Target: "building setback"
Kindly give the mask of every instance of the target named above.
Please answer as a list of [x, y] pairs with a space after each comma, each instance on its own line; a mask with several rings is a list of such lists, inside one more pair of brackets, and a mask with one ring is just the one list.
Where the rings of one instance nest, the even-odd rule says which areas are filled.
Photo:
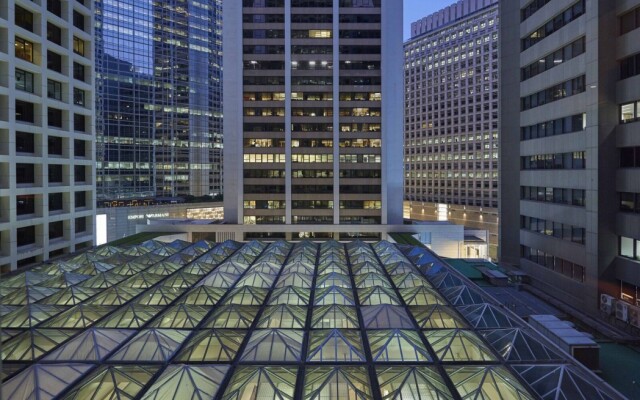
[[536, 285], [577, 308], [594, 312], [598, 306], [600, 292], [634, 303], [638, 301], [640, 246], [639, 186], [640, 182], [640, 137], [636, 133], [640, 89], [636, 54], [640, 51], [638, 9], [640, 1], [611, 2], [594, 0], [562, 1], [551, 0], [526, 3], [502, 2], [502, 61], [501, 150], [501, 259], [519, 265], [533, 277]]
[[96, 18], [97, 104], [98, 170], [97, 182], [98, 202], [107, 204], [119, 200], [160, 197], [220, 195], [222, 190], [222, 105], [222, 21], [221, 0], [206, 2], [183, 0], [152, 2], [129, 0], [104, 1], [98, 0]]
[[94, 68], [94, 37], [92, 29], [93, 3], [89, 0], [84, 2], [11, 0], [0, 3], [0, 272], [5, 272], [37, 263], [93, 245], [93, 227], [95, 215]]
[[[307, 224], [328, 232], [330, 225], [373, 225], [401, 223], [402, 214], [401, 145], [402, 91], [401, 3], [376, 0], [305, 0], [241, 1], [224, 1], [225, 81], [224, 93], [225, 133], [225, 218], [227, 222], [248, 225]], [[331, 238], [334, 234], [325, 232], [325, 237]]]
[[404, 128], [405, 136], [404, 160], [406, 216], [420, 220], [446, 220], [477, 229], [489, 231], [489, 256], [497, 258], [498, 232], [498, 115], [499, 111], [498, 88], [498, 38], [499, 24], [497, 0], [462, 0], [444, 9], [411, 24], [412, 37], [404, 44], [405, 114]]

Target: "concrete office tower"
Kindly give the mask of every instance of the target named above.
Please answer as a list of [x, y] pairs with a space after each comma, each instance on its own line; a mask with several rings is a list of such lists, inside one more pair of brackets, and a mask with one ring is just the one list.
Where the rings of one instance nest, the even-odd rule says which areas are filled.
[[[258, 224], [311, 225], [327, 232], [327, 225], [365, 225], [396, 224], [402, 222], [401, 134], [402, 130], [402, 2], [381, 0], [226, 0], [224, 4], [225, 82], [224, 88], [225, 170], [225, 218], [227, 222], [247, 225]], [[355, 226], [352, 231], [363, 231]]]
[[50, 0], [46, 1], [10, 0], [0, 3], [0, 271], [5, 272], [30, 265], [92, 245], [94, 240], [93, 229], [95, 211], [94, 130], [94, 111], [93, 2]]
[[498, 232], [498, 114], [499, 105], [498, 73], [499, 69], [498, 48], [498, 0], [461, 0], [438, 12], [412, 23], [411, 28], [412, 38], [405, 43], [405, 155], [405, 215], [416, 220], [447, 220], [470, 228], [487, 230], [489, 234], [489, 257], [497, 258]]
[[197, 196], [221, 194], [222, 140], [222, 72], [221, 68], [222, 46], [222, 23], [221, 0], [202, 2], [188, 0], [175, 0], [158, 2], [129, 0], [104, 1], [98, 0], [96, 34], [98, 38], [96, 56], [97, 72], [98, 200], [101, 204], [154, 197]]
[[598, 309], [599, 293], [606, 293], [633, 303], [638, 301], [640, 282], [640, 197], [640, 138], [639, 134], [640, 64], [637, 55], [640, 51], [640, 1], [579, 0], [575, 1], [538, 0], [531, 2], [501, 2], [502, 67], [501, 144], [501, 259], [519, 265], [534, 278], [534, 284], [573, 306], [590, 311]]

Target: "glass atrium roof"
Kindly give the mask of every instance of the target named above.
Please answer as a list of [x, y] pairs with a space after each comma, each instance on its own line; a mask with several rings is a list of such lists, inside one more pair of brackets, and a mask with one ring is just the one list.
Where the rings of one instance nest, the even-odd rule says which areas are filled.
[[105, 246], [0, 279], [1, 398], [14, 400], [64, 398], [73, 399], [345, 399], [349, 400], [370, 399], [617, 399], [620, 395], [507, 310], [425, 248], [388, 243], [289, 242], [172, 242], [148, 241], [140, 245], [124, 248]]

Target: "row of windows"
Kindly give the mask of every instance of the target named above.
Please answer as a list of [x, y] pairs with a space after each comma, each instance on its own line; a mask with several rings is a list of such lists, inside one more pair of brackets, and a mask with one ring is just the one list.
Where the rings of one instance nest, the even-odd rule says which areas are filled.
[[560, 13], [540, 27], [532, 32], [526, 37], [521, 40], [521, 51], [524, 51], [560, 29], [581, 16], [585, 13], [585, 0], [580, 0]]
[[620, 34], [622, 35], [627, 33], [640, 27], [640, 8], [636, 8], [624, 14], [620, 18]]
[[584, 169], [586, 164], [584, 151], [577, 152], [574, 152], [525, 156], [521, 157], [521, 170], [527, 170], [554, 169]]
[[619, 255], [623, 257], [630, 258], [636, 260], [640, 260], [640, 240], [621, 236], [619, 238]]
[[586, 113], [584, 113], [548, 121], [521, 128], [521, 140], [527, 140], [578, 132], [586, 129]]
[[635, 54], [624, 59], [620, 61], [620, 79], [624, 79], [635, 76], [640, 74], [640, 54]]
[[[33, 185], [36, 181], [36, 164], [20, 163], [16, 163], [16, 184], [28, 184]], [[48, 179], [49, 183], [64, 183], [64, 175], [63, 173], [65, 166], [61, 164], [48, 164]], [[87, 168], [91, 168], [81, 165], [75, 165], [73, 171], [73, 178], [75, 183], [81, 183], [86, 182], [87, 174]]]
[[[16, 212], [18, 216], [32, 215], [36, 213], [36, 195], [18, 195], [16, 198]], [[55, 211], [59, 211], [63, 209], [63, 193], [52, 193], [48, 195], [49, 203], [48, 209], [50, 212]], [[79, 209], [87, 207], [87, 192], [83, 191], [74, 192], [75, 208]]]
[[583, 75], [578, 77], [555, 85], [538, 92], [521, 98], [521, 110], [524, 111], [563, 99], [583, 92], [585, 91], [585, 76]]
[[537, 60], [521, 69], [521, 81], [524, 81], [553, 68], [578, 56], [585, 52], [585, 37], [581, 37], [581, 38], [569, 44], [564, 47]]
[[[292, 24], [307, 24], [311, 23], [316, 24], [331, 24], [333, 21], [333, 14], [299, 14], [295, 13], [295, 10], [292, 10], [291, 19]], [[369, 24], [381, 22], [381, 14], [341, 14], [339, 18], [339, 23], [364, 23]], [[243, 23], [284, 23], [285, 21], [284, 14], [243, 14]]]
[[[17, 131], [15, 141], [16, 154], [35, 154], [36, 146], [36, 139], [33, 133]], [[55, 136], [48, 136], [47, 141], [48, 155], [63, 155], [63, 144], [67, 139]], [[88, 141], [74, 139], [74, 157], [86, 157], [87, 152], [86, 149]]]
[[[16, 121], [30, 123], [32, 124], [36, 122], [35, 107], [34, 103], [19, 100], [15, 100], [15, 117]], [[47, 109], [47, 123], [49, 127], [63, 128], [63, 117], [66, 112], [57, 108], [49, 107]], [[79, 114], [74, 114], [73, 122], [75, 131], [86, 132], [86, 116]]]
[[577, 227], [567, 224], [526, 216], [521, 216], [521, 228], [527, 230], [544, 235], [553, 237], [580, 244], [585, 244], [585, 228]]
[[546, 187], [541, 187], [521, 186], [521, 199], [525, 200], [545, 202], [560, 204], [579, 206], [584, 207], [585, 205], [585, 190], [579, 189], [570, 189]]
[[[358, 8], [380, 8], [382, 0], [339, 0], [339, 7]], [[270, 7], [268, 8], [277, 7], [281, 8], [285, 6], [285, 0], [243, 0], [243, 7], [250, 7], [259, 8]], [[312, 7], [316, 8], [321, 7], [333, 7], [333, 0], [291, 0], [291, 7]]]
[[[17, 243], [18, 247], [27, 246], [36, 244], [37, 235], [35, 226], [28, 226], [17, 229]], [[49, 240], [63, 238], [64, 236], [64, 225], [63, 221], [57, 221], [48, 223]], [[80, 217], [74, 219], [75, 232], [78, 233], [87, 231], [87, 224], [86, 217]]]
[[574, 280], [581, 282], [585, 282], [585, 268], [582, 266], [544, 252], [540, 250], [538, 250], [525, 246], [521, 246], [521, 257], [539, 265], [554, 271]]
[[640, 213], [640, 193], [620, 192], [620, 202], [619, 207], [620, 211], [627, 212], [631, 212]]
[[[291, 101], [333, 101], [333, 92], [291, 92]], [[286, 97], [284, 93], [280, 92], [245, 92], [243, 96], [243, 101], [285, 101]], [[381, 92], [341, 92], [339, 98], [340, 101], [381, 101]]]
[[521, 10], [521, 21], [524, 21], [534, 14], [552, 0], [534, 0], [522, 9]]

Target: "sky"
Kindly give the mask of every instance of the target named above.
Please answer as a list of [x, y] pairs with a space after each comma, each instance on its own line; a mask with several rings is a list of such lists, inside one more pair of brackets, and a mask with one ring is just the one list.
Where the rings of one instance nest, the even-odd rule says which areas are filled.
[[456, 0], [404, 0], [404, 39], [407, 40], [410, 36], [410, 24], [421, 18], [439, 10], [456, 2]]

